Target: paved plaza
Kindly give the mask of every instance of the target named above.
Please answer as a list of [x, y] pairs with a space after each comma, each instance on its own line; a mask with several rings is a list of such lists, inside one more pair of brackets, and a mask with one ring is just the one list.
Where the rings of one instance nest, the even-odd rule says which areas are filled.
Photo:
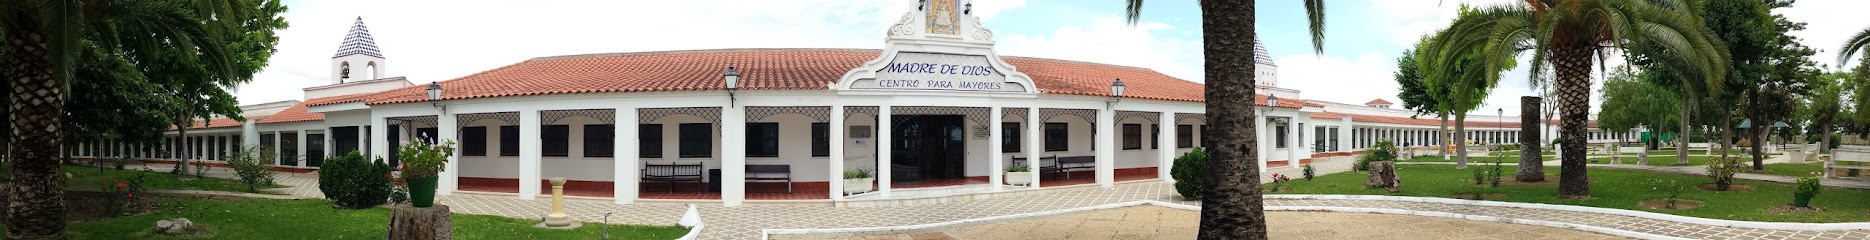
[[[773, 239], [858, 240], [989, 239], [1195, 239], [1200, 214], [1195, 211], [1152, 206], [1138, 206], [1115, 209], [1088, 211], [1022, 220], [971, 225], [905, 233], [846, 236], [774, 236]], [[1327, 212], [1279, 211], [1267, 213], [1269, 237], [1273, 239], [1387, 239], [1410, 240], [1471, 239], [1565, 239], [1569, 240], [1624, 239], [1628, 238], [1569, 229], [1517, 224], [1407, 215]]]
[[[1088, 186], [1052, 190], [1031, 195], [902, 207], [878, 207], [844, 208], [829, 206], [745, 206], [739, 207], [697, 206], [705, 224], [702, 239], [760, 239], [765, 229], [826, 229], [918, 225], [1032, 213], [1067, 211], [1148, 200], [1198, 207], [1199, 202], [1183, 201], [1174, 192], [1172, 185], [1161, 181], [1143, 181], [1120, 184], [1108, 189]], [[1376, 200], [1266, 199], [1265, 204], [1269, 209], [1296, 208], [1388, 209], [1464, 215], [1516, 220], [1536, 220], [1693, 239], [1870, 239], [1870, 230], [1830, 231], [1791, 231], [1713, 226], [1628, 216], [1570, 211], [1436, 203]], [[674, 225], [687, 206], [654, 204], [618, 205], [605, 200], [567, 200], [566, 211], [571, 217], [588, 222], [603, 222], [607, 213], [612, 224]], [[437, 198], [460, 213], [493, 215], [536, 220], [547, 212], [550, 204], [549, 196], [533, 200], [521, 200], [513, 196], [477, 194], [456, 194]], [[281, 184], [291, 186], [275, 191], [307, 198], [317, 198], [316, 173], [280, 173]], [[1320, 160], [1316, 165], [1321, 175], [1349, 168], [1348, 158]], [[1281, 174], [1298, 174], [1298, 167], [1271, 169]], [[213, 175], [225, 177], [230, 173], [217, 169]], [[1474, 222], [1470, 220], [1448, 218], [1443, 221]], [[1344, 225], [1340, 229], [1353, 230], [1360, 227]], [[155, 163], [151, 168], [166, 167]]]

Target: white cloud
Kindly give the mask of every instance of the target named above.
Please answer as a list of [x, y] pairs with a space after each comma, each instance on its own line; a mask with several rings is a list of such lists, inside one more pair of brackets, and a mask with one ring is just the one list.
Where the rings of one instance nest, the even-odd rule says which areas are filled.
[[1379, 19], [1377, 30], [1387, 33], [1392, 41], [1400, 46], [1413, 46], [1421, 36], [1446, 27], [1457, 17], [1459, 6], [1463, 3], [1478, 7], [1493, 6], [1499, 4], [1513, 3], [1518, 0], [1478, 0], [1456, 1], [1408, 1], [1386, 0], [1371, 0], [1369, 4], [1371, 9], [1378, 14], [1371, 19]]
[[[1792, 7], [1776, 9], [1775, 13], [1784, 14], [1789, 20], [1808, 23], [1807, 29], [1791, 33], [1794, 37], [1799, 37], [1804, 45], [1821, 51], [1811, 58], [1816, 63], [1828, 65], [1836, 69], [1836, 60], [1839, 47], [1852, 35], [1860, 32], [1870, 26], [1870, 18], [1860, 17], [1862, 9], [1870, 9], [1870, 1], [1816, 0], [1797, 1]], [[1851, 65], [1855, 67], [1857, 59], [1851, 59]]]
[[1176, 27], [1158, 22], [1142, 22], [1133, 26], [1126, 24], [1122, 18], [1114, 15], [1095, 18], [1087, 24], [1065, 25], [1049, 35], [1010, 34], [998, 39], [997, 51], [1004, 55], [1041, 57], [1111, 64], [1149, 68], [1177, 78], [1198, 82], [1202, 81], [1201, 39], [1180, 37], [1170, 31]]

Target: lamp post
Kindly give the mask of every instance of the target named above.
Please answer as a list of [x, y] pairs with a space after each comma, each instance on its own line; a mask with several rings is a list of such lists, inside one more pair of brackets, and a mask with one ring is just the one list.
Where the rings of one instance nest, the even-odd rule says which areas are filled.
[[1110, 85], [1110, 89], [1112, 96], [1111, 100], [1108, 102], [1107, 107], [1112, 108], [1119, 102], [1120, 102], [1125, 92], [1126, 88], [1125, 84], [1118, 78]]
[[1503, 133], [1505, 132], [1503, 123], [1503, 119], [1504, 109], [1499, 107], [1497, 110], [1497, 114], [1496, 129], [1502, 129], [1499, 135], [1496, 136], [1497, 139], [1499, 139], [1496, 144], [1499, 145], [1504, 146], [1505, 138]]
[[726, 91], [730, 94], [730, 108], [734, 106], [734, 102], [738, 100], [734, 96], [738, 87], [739, 79], [739, 74], [734, 66], [729, 66], [723, 77]]
[[[1267, 119], [1267, 124], [1274, 124], [1271, 119], [1268, 115], [1277, 105], [1278, 99], [1276, 95], [1268, 94], [1267, 101], [1267, 106], [1261, 109], [1261, 113], [1259, 117]], [[1256, 129], [1256, 133], [1264, 131], [1266, 129]], [[1262, 162], [1267, 162], [1267, 159], [1258, 159]], [[1260, 136], [1255, 136], [1256, 140], [1260, 140], [1257, 138]], [[1265, 150], [1259, 150], [1262, 151], [1267, 151]], [[1277, 143], [1273, 144], [1276, 145]]]

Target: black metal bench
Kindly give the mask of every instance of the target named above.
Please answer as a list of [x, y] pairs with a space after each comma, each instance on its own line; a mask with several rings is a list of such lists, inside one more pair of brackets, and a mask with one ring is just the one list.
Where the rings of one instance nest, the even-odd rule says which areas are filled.
[[[669, 187], [667, 192], [673, 192], [676, 187], [676, 183], [702, 183], [704, 167], [701, 163], [687, 164], [680, 164], [676, 163], [666, 164], [655, 164], [645, 163], [645, 165], [641, 170], [642, 173], [641, 182], [660, 182], [667, 183]], [[697, 192], [701, 191], [706, 187], [698, 184]]]
[[774, 182], [783, 181], [786, 183], [786, 193], [792, 193], [792, 181], [790, 177], [790, 172], [789, 165], [746, 165], [746, 172], [744, 180], [751, 182], [756, 181], [770, 181]]
[[1069, 157], [1057, 157], [1049, 164], [1040, 168], [1042, 173], [1062, 173], [1062, 179], [1069, 179], [1070, 172], [1081, 169], [1094, 169], [1096, 164], [1096, 160], [1094, 156], [1073, 156]]

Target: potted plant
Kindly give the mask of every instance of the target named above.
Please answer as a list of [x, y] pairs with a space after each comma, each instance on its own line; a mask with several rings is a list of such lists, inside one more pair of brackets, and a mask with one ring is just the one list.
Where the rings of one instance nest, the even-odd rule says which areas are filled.
[[866, 169], [855, 169], [853, 170], [845, 170], [843, 173], [843, 182], [844, 180], [843, 191], [847, 194], [854, 194], [868, 192], [873, 189], [874, 179], [870, 170]]
[[1029, 167], [1024, 165], [1014, 165], [1006, 168], [1006, 172], [1004, 180], [1005, 184], [1011, 185], [1028, 186], [1030, 185], [1033, 179]]
[[444, 170], [450, 156], [455, 152], [455, 143], [451, 140], [438, 144], [425, 142], [420, 137], [413, 142], [404, 141], [396, 150], [401, 159], [402, 176], [407, 183], [411, 203], [416, 207], [423, 208], [432, 207], [437, 186], [438, 174]]

